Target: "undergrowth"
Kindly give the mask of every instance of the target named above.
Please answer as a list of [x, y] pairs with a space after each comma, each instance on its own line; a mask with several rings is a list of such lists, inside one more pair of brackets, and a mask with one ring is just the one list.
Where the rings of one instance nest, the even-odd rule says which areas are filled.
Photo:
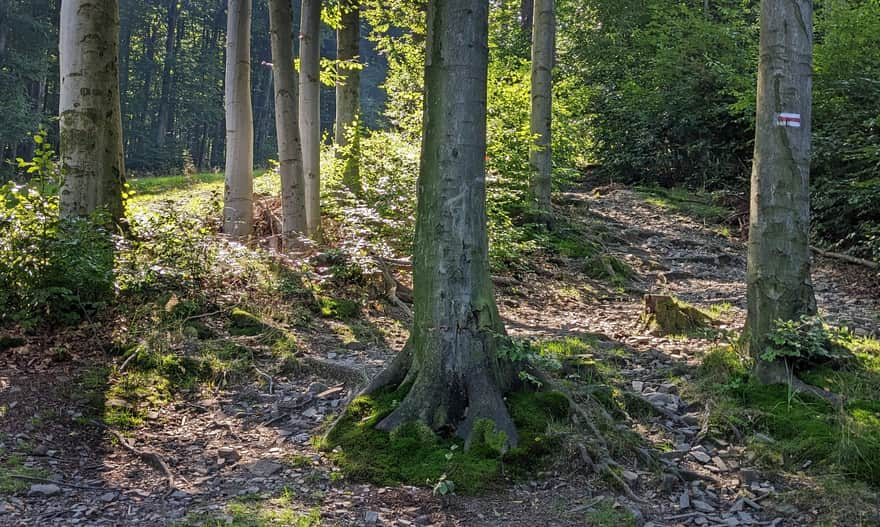
[[[706, 355], [699, 370], [696, 395], [710, 401], [713, 410], [710, 423], [714, 432], [726, 436], [752, 438], [751, 443], [760, 460], [768, 467], [790, 471], [806, 470], [815, 475], [855, 478], [874, 486], [880, 486], [880, 370], [880, 343], [870, 339], [855, 339], [847, 346], [854, 359], [841, 363], [827, 362], [818, 366], [804, 367], [798, 374], [804, 381], [839, 394], [845, 403], [839, 409], [823, 400], [794, 392], [785, 385], [760, 385], [749, 376], [749, 364], [731, 347], [717, 349]], [[764, 434], [770, 441], [754, 434]]]
[[182, 520], [172, 523], [172, 527], [219, 527], [223, 526], [238, 527], [268, 527], [278, 525], [289, 527], [318, 527], [323, 524], [320, 509], [316, 507], [309, 510], [302, 510], [292, 507], [297, 496], [286, 486], [279, 496], [269, 499], [260, 498], [249, 500], [241, 498], [227, 505], [222, 514], [191, 514]]
[[460, 439], [440, 436], [421, 423], [406, 423], [390, 433], [374, 429], [375, 425], [391, 412], [407, 393], [407, 385], [394, 391], [356, 398], [348, 407], [339, 424], [320, 444], [346, 476], [356, 481], [366, 481], [381, 485], [404, 484], [433, 486], [444, 481], [452, 481], [456, 491], [471, 494], [500, 484], [504, 478], [524, 475], [540, 466], [544, 457], [553, 452], [559, 441], [548, 434], [548, 426], [555, 420], [563, 420], [568, 416], [567, 402], [561, 395], [551, 392], [515, 392], [508, 397], [508, 407], [519, 434], [519, 446], [502, 454], [494, 443], [490, 434], [485, 434], [482, 441], [476, 441], [466, 452]]
[[12, 494], [26, 490], [32, 484], [29, 481], [13, 477], [13, 476], [36, 477], [46, 477], [45, 471], [41, 469], [29, 466], [25, 462], [24, 456], [19, 453], [8, 452], [0, 447], [0, 494]]

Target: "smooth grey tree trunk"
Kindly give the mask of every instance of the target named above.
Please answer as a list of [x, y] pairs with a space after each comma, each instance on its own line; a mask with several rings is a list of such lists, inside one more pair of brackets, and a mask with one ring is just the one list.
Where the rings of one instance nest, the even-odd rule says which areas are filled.
[[320, 18], [321, 4], [320, 0], [302, 0], [301, 13], [300, 41], [299, 112], [305, 182], [305, 194], [307, 229], [310, 237], [318, 242], [321, 238], [320, 177], [320, 141], [321, 137], [320, 120]]
[[306, 234], [307, 226], [306, 222], [304, 180], [298, 111], [298, 86], [293, 62], [292, 17], [291, 0], [270, 0], [269, 10], [275, 98], [275, 119], [279, 158], [279, 167], [281, 182], [282, 210], [282, 241], [284, 249], [288, 249], [295, 245], [299, 236]]
[[359, 133], [358, 128], [359, 106], [360, 73], [357, 68], [350, 66], [356, 64], [359, 58], [360, 28], [359, 1], [355, 0], [344, 0], [339, 4], [342, 10], [341, 25], [337, 32], [337, 60], [339, 64], [337, 69], [336, 98], [335, 141], [338, 148], [337, 156], [342, 166], [342, 181], [354, 194], [360, 194], [362, 190], [359, 169]]
[[60, 43], [60, 160], [64, 179], [60, 197], [60, 211], [64, 217], [85, 216], [104, 206], [115, 220], [123, 216], [122, 190], [124, 183], [124, 170], [121, 114], [118, 71], [118, 52], [119, 20], [117, 0], [65, 0], [61, 6]]
[[484, 418], [506, 434], [509, 445], [516, 446], [517, 433], [502, 396], [516, 384], [517, 376], [512, 363], [498, 356], [498, 339], [505, 333], [496, 307], [488, 260], [485, 164], [486, 140], [486, 104], [488, 48], [488, 0], [432, 0], [428, 3], [423, 142], [417, 192], [418, 197], [414, 262], [414, 317], [410, 340], [403, 351], [365, 389], [368, 393], [390, 386], [413, 384], [399, 406], [377, 426], [388, 431], [408, 421], [422, 421], [435, 430], [453, 430], [470, 445], [475, 424]]
[[552, 165], [551, 131], [552, 119], [552, 73], [555, 56], [555, 0], [534, 0], [531, 70], [531, 105], [530, 128], [533, 139], [529, 155], [531, 174], [530, 186], [534, 202], [539, 210], [548, 213], [551, 209], [550, 201]]
[[[796, 320], [802, 315], [815, 314], [816, 306], [810, 273], [809, 227], [809, 182], [811, 134], [812, 16], [811, 0], [761, 0], [760, 58], [758, 78], [755, 150], [751, 180], [751, 206], [748, 251], [748, 302], [747, 329], [750, 354], [758, 359], [768, 346], [768, 335], [776, 320]], [[778, 380], [782, 365], [756, 359], [758, 378], [767, 381]]]
[[236, 239], [246, 238], [251, 234], [253, 222], [253, 113], [251, 97], [250, 54], [251, 0], [229, 0], [228, 6], [225, 86], [226, 144], [224, 218], [224, 232]]

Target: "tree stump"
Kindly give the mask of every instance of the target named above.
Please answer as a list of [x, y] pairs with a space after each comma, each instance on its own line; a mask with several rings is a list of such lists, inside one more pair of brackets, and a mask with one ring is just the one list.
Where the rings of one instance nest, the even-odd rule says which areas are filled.
[[662, 335], [675, 334], [686, 334], [695, 330], [712, 326], [712, 319], [694, 307], [678, 302], [675, 298], [667, 295], [644, 295], [644, 304], [645, 308], [644, 317], [646, 329], [650, 329], [652, 334]]

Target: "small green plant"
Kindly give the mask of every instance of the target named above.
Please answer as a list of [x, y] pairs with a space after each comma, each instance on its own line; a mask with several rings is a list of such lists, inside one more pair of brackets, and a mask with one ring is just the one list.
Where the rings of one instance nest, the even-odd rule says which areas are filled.
[[35, 135], [36, 149], [33, 161], [17, 160], [30, 180], [24, 184], [10, 182], [0, 186], [0, 307], [0, 321], [14, 321], [28, 328], [44, 322], [77, 323], [82, 316], [103, 306], [113, 295], [115, 237], [106, 228], [106, 215], [100, 211], [90, 218], [62, 218], [59, 213], [59, 198], [54, 192], [59, 182], [59, 172], [54, 152], [45, 140], [45, 133]]
[[450, 479], [448, 479], [445, 473], [439, 477], [437, 482], [432, 486], [432, 493], [436, 496], [446, 496], [454, 493], [455, 487], [454, 482]]
[[776, 320], [768, 338], [772, 343], [761, 355], [761, 359], [767, 361], [773, 361], [781, 359], [790, 359], [805, 362], [818, 362], [831, 359], [840, 359], [847, 355], [845, 346], [853, 341], [853, 337], [846, 328], [838, 328], [827, 325], [819, 316], [803, 316], [798, 320]]

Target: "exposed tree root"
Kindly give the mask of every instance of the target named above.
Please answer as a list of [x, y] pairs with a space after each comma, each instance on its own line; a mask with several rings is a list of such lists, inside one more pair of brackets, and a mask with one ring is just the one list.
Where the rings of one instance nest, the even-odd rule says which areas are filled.
[[611, 481], [632, 501], [642, 504], [647, 502], [635, 493], [630, 486], [618, 473], [623, 468], [611, 455], [605, 435], [595, 423], [598, 418], [608, 427], [614, 426], [614, 418], [598, 404], [589, 408], [575, 400], [570, 391], [548, 375], [539, 371], [530, 372], [543, 383], [564, 396], [568, 402], [572, 416], [572, 420], [577, 424], [587, 426], [594, 444], [589, 447], [582, 443], [578, 443], [577, 447], [583, 462], [592, 470]]
[[339, 363], [308, 356], [297, 356], [297, 360], [300, 368], [304, 371], [310, 372], [349, 384], [353, 386], [353, 391], [356, 391], [358, 386], [365, 384], [369, 379], [365, 371]]
[[176, 490], [175, 477], [173, 473], [164, 459], [160, 454], [150, 450], [142, 450], [137, 448], [130, 444], [126, 438], [120, 433], [97, 421], [92, 420], [92, 423], [99, 427], [104, 429], [114, 436], [122, 447], [139, 458], [144, 462], [162, 473], [165, 478], [169, 492]]
[[824, 400], [833, 406], [838, 407], [842, 407], [844, 400], [841, 396], [804, 382], [796, 376], [787, 363], [779, 361], [771, 362], [760, 360], [756, 364], [755, 372], [756, 378], [763, 384], [785, 384], [793, 391], [797, 393], [811, 395]]
[[407, 290], [411, 301], [411, 292], [396, 279], [389, 267], [382, 258], [376, 258], [376, 262], [380, 269], [382, 274], [384, 285], [384, 294], [391, 303], [402, 310], [409, 318], [412, 318], [412, 311], [410, 307], [402, 301], [398, 294], [399, 289]]

